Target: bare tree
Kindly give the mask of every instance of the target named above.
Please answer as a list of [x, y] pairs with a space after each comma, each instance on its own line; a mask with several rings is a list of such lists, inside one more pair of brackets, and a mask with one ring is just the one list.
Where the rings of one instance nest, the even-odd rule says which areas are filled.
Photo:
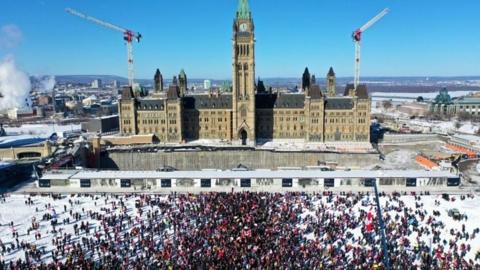
[[382, 103], [383, 108], [386, 110], [388, 110], [393, 107], [392, 102], [389, 100], [384, 100]]
[[461, 128], [462, 124], [458, 121], [455, 121], [454, 125], [456, 129], [457, 129]]
[[444, 116], [443, 117], [440, 113], [436, 112], [432, 112], [430, 111], [425, 114], [425, 119], [430, 120], [436, 121], [437, 120], [443, 120]]
[[462, 111], [457, 114], [457, 119], [460, 121], [468, 121], [472, 119], [472, 115], [466, 112]]

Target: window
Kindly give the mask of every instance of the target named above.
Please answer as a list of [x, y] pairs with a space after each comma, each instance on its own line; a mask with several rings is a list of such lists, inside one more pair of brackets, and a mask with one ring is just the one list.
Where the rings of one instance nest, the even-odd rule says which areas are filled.
[[169, 188], [172, 186], [172, 182], [171, 179], [161, 179], [161, 187], [164, 188]]
[[282, 179], [282, 187], [292, 187], [293, 185], [293, 179], [289, 178], [284, 178], [286, 179]]
[[251, 179], [241, 179], [240, 184], [241, 187], [251, 187]]
[[201, 179], [201, 187], [204, 188], [210, 188], [211, 186], [211, 179]]

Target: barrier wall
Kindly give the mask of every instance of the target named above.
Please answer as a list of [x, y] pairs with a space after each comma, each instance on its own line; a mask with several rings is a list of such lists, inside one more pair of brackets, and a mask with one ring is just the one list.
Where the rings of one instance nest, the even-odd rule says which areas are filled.
[[224, 170], [235, 168], [240, 164], [244, 165], [251, 169], [276, 169], [279, 167], [296, 167], [315, 166], [322, 162], [333, 162], [342, 167], [357, 168], [362, 168], [376, 164], [379, 160], [379, 154], [349, 154], [327, 153], [303, 152], [276, 152], [257, 150], [233, 151], [224, 150], [220, 151], [203, 151], [181, 152], [158, 152], [154, 153], [136, 152], [121, 152], [109, 151], [102, 153], [101, 164], [101, 169], [113, 169], [138, 171], [145, 170], [155, 170], [165, 166], [171, 166], [179, 170], [199, 170], [207, 168], [214, 168]]

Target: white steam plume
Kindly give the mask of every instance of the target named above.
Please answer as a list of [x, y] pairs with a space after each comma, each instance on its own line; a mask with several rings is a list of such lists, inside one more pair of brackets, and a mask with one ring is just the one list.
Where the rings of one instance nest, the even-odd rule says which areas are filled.
[[0, 63], [0, 111], [2, 111], [13, 108], [18, 107], [25, 107], [27, 102], [30, 103], [29, 99], [29, 95], [31, 88], [31, 83], [28, 75], [24, 72], [18, 69], [13, 58], [12, 57], [8, 57]]
[[38, 82], [37, 88], [36, 90], [43, 93], [50, 92], [54, 89], [56, 83], [55, 76], [51, 76], [45, 75], [47, 76], [35, 76]]

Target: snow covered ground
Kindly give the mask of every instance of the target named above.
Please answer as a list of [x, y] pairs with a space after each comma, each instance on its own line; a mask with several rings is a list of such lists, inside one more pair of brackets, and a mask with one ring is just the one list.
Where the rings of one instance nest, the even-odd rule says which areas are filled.
[[[424, 196], [419, 203], [423, 204], [422, 209], [426, 210], [429, 215], [431, 215], [433, 210], [440, 211], [440, 216], [435, 218], [437, 221], [442, 222], [445, 226], [442, 230], [441, 238], [445, 239], [446, 241], [455, 240], [455, 236], [450, 233], [451, 230], [462, 231], [462, 225], [465, 225], [465, 231], [471, 234], [474, 229], [480, 228], [480, 206], [480, 198], [478, 197], [473, 199], [469, 198], [460, 201], [459, 196], [449, 196], [455, 200], [447, 202], [440, 197], [442, 196]], [[470, 244], [471, 248], [471, 251], [467, 253], [467, 259], [474, 259], [476, 252], [480, 251], [480, 236], [478, 236], [467, 241], [464, 239], [460, 239], [455, 241], [458, 246], [462, 244]], [[432, 240], [432, 237], [425, 234], [419, 236], [419, 232], [415, 232], [410, 236], [408, 237], [410, 241], [414, 245], [420, 241], [428, 243]], [[455, 220], [451, 217], [448, 216], [448, 211], [455, 208], [458, 209], [461, 214], [465, 214], [467, 216], [467, 220]], [[406, 208], [417, 209], [415, 205], [416, 202], [412, 196], [402, 198]], [[428, 228], [425, 223], [427, 220], [419, 221], [420, 226]], [[431, 249], [436, 249], [439, 244], [434, 244]], [[435, 200], [440, 201], [440, 205], [435, 205]], [[382, 205], [386, 203], [385, 197], [381, 202]]]
[[[106, 201], [106, 197], [82, 197], [73, 195], [69, 196], [64, 195], [61, 200], [54, 200], [50, 197], [33, 197], [34, 205], [26, 205], [27, 196], [21, 195], [12, 195], [6, 199], [6, 203], [0, 202], [0, 240], [7, 246], [15, 241], [11, 233], [18, 232], [20, 242], [30, 243], [37, 245], [37, 249], [45, 251], [41, 261], [48, 262], [52, 262], [51, 251], [54, 247], [51, 241], [65, 233], [74, 235], [74, 225], [80, 226], [80, 221], [75, 222], [75, 220], [70, 214], [70, 210], [74, 213], [81, 213], [84, 218], [89, 210], [99, 213], [112, 215], [119, 214], [123, 211], [119, 207], [115, 208], [111, 206], [113, 199]], [[70, 218], [70, 224], [57, 226], [57, 232], [53, 233], [50, 221], [42, 221], [43, 214], [50, 214], [58, 220], [59, 224], [63, 224], [63, 219]], [[133, 217], [138, 216], [138, 209], [135, 208], [135, 198], [124, 200], [126, 205], [128, 214]], [[20, 258], [25, 259], [24, 252], [20, 249], [9, 253], [4, 256], [4, 260], [8, 262]], [[92, 232], [97, 230], [100, 226], [101, 221], [89, 218], [81, 221], [89, 221]], [[33, 220], [40, 223], [40, 228], [27, 234], [27, 229], [31, 226]], [[41, 238], [35, 241], [35, 233], [40, 232]], [[74, 237], [73, 241], [80, 241], [80, 237]], [[9, 226], [10, 222], [13, 222], [14, 226]], [[64, 206], [68, 206], [66, 211], [64, 211]], [[69, 202], [69, 199], [73, 202], [72, 206]], [[138, 225], [137, 221], [134, 225]]]
[[353, 152], [366, 153], [374, 151], [370, 143], [358, 142], [331, 142], [319, 143], [307, 142], [304, 140], [273, 140], [267, 142], [261, 145], [256, 148], [263, 149], [271, 149], [287, 151], [323, 151], [346, 152]]
[[470, 134], [474, 134], [478, 131], [479, 127], [478, 123], [466, 122], [460, 122], [459, 128], [456, 127], [455, 121], [437, 121], [415, 120], [409, 120], [407, 125], [414, 129], [416, 128], [423, 129], [430, 133], [448, 134], [457, 133]]
[[[452, 240], [459, 246], [463, 244], [470, 245], [471, 249], [466, 255], [466, 259], [474, 260], [476, 252], [480, 252], [480, 236], [472, 237], [468, 240], [464, 238], [456, 240], [456, 236], [451, 234], [452, 230], [456, 232], [462, 231], [462, 225], [465, 225], [465, 231], [472, 236], [472, 232], [476, 229], [480, 228], [480, 198], [476, 197], [460, 200], [460, 196], [450, 196], [450, 201], [443, 200], [439, 194], [435, 196], [420, 196], [421, 200], [416, 200], [414, 196], [401, 196], [398, 202], [390, 200], [386, 197], [380, 197], [380, 203], [382, 206], [383, 215], [393, 217], [397, 215], [402, 216], [403, 208], [414, 216], [416, 211], [423, 211], [426, 213], [424, 219], [415, 216], [419, 226], [409, 226], [410, 235], [404, 235], [409, 239], [411, 249], [422, 241], [430, 245], [433, 252], [440, 246], [449, 246], [442, 243], [433, 243], [433, 234], [428, 235], [425, 231], [431, 230], [430, 224], [435, 223], [442, 224], [440, 239], [448, 242]], [[374, 195], [364, 197], [364, 201], [368, 201], [368, 205], [363, 205], [359, 201], [349, 212], [357, 213], [361, 211], [371, 212], [376, 216], [374, 200]], [[320, 201], [313, 202], [314, 207], [308, 209], [304, 209], [301, 218], [305, 219], [308, 217], [315, 219], [315, 211], [327, 204], [326, 196]], [[467, 219], [455, 220], [447, 214], [450, 209], [458, 209], [461, 215], [467, 215]], [[354, 236], [351, 240], [361, 238], [361, 227], [357, 227], [353, 229], [349, 229]], [[334, 214], [339, 214], [338, 209], [330, 209], [329, 211]], [[309, 234], [305, 236], [308, 239], [314, 239], [314, 234]], [[440, 216], [433, 216], [433, 210], [440, 212]], [[398, 240], [398, 245], [402, 245], [403, 237]], [[348, 241], [352, 245], [359, 245], [353, 241]], [[393, 223], [387, 224], [384, 226], [393, 226]], [[425, 230], [423, 234], [419, 233], [423, 228]], [[432, 217], [430, 221], [427, 218]], [[402, 208], [401, 212], [397, 211]], [[439, 203], [437, 206], [435, 202]]]
[[[274, 149], [278, 151], [327, 151], [338, 152], [361, 153], [369, 153], [375, 151], [370, 143], [362, 142], [327, 142], [323, 143], [309, 142], [302, 139], [276, 139], [268, 141], [258, 141], [256, 147], [257, 149], [270, 150]], [[191, 146], [195, 145], [224, 147], [241, 146], [239, 142], [233, 143], [229, 141], [221, 140], [203, 139], [201, 140], [190, 141], [185, 144]]]
[[385, 160], [380, 162], [380, 166], [384, 169], [392, 169], [390, 170], [400, 169], [413, 168], [420, 169], [415, 160], [417, 153], [414, 151], [406, 149], [402, 150], [398, 150], [388, 154], [385, 156]]
[[[121, 207], [114, 207], [114, 202], [118, 204], [120, 198], [125, 202], [128, 215], [135, 217], [139, 216], [140, 212], [135, 206], [135, 202], [139, 197], [110, 197], [107, 201], [104, 196], [92, 197], [83, 197], [74, 195], [64, 196], [56, 201], [50, 197], [32, 197], [33, 205], [26, 205], [27, 196], [21, 195], [12, 195], [6, 198], [6, 202], [0, 202], [0, 240], [9, 248], [15, 241], [11, 233], [18, 232], [20, 242], [35, 244], [37, 248], [44, 252], [41, 258], [44, 262], [52, 261], [51, 252], [54, 247], [52, 240], [65, 233], [73, 234], [72, 241], [81, 244], [81, 238], [85, 236], [83, 230], [78, 236], [74, 236], [74, 225], [79, 226], [81, 222], [89, 222], [93, 234], [101, 226], [100, 221], [88, 217], [88, 212], [99, 212], [110, 216], [121, 213]], [[416, 219], [418, 226], [408, 225], [409, 234], [398, 239], [398, 246], [407, 237], [410, 242], [410, 248], [415, 247], [417, 242], [432, 243], [432, 234], [427, 234], [424, 230], [431, 230], [432, 222], [442, 224], [440, 237], [442, 241], [430, 244], [434, 251], [440, 244], [448, 249], [448, 244], [443, 244], [443, 240], [448, 241], [455, 240], [457, 245], [468, 244], [472, 247], [465, 257], [473, 260], [476, 252], [480, 250], [480, 236], [472, 237], [474, 229], [480, 227], [480, 197], [472, 197], [461, 200], [459, 196], [450, 196], [452, 200], [447, 202], [439, 196], [422, 196], [420, 200], [416, 200], [414, 196], [403, 196], [396, 200], [389, 200], [387, 205], [387, 197], [380, 198], [384, 215], [388, 215], [393, 219], [397, 215], [403, 216], [403, 211], [406, 211]], [[325, 212], [336, 215], [346, 211], [358, 220], [360, 211], [372, 212], [372, 205], [358, 202], [350, 209], [338, 209], [325, 196], [318, 200], [314, 200], [310, 205], [303, 208], [298, 227], [305, 228], [307, 223], [316, 221], [318, 213]], [[70, 223], [56, 227], [59, 232], [54, 233], [49, 221], [42, 221], [42, 217], [46, 214], [51, 214], [61, 225], [64, 219], [70, 218]], [[365, 224], [361, 222], [359, 226], [347, 229], [355, 236], [347, 241], [352, 245], [358, 246], [357, 240], [362, 238], [361, 229]], [[20, 248], [6, 253], [4, 258], [7, 262], [20, 258], [24, 259], [24, 253]], [[446, 214], [451, 208], [456, 208], [469, 218], [459, 221], [454, 220]], [[458, 239], [449, 231], [461, 232], [463, 224], [466, 231], [470, 236], [469, 241], [464, 238]], [[40, 226], [38, 230], [34, 230], [27, 234], [27, 230], [33, 221], [39, 222]], [[81, 218], [78, 222], [71, 216], [70, 211], [81, 214]], [[308, 240], [313, 240], [317, 237], [312, 233], [307, 233], [303, 236]], [[146, 218], [146, 212], [153, 209], [144, 205], [142, 218]], [[390, 227], [401, 226], [398, 221], [385, 225]], [[439, 211], [441, 216], [433, 216], [433, 210]], [[36, 232], [40, 233], [40, 240], [35, 240]], [[425, 213], [425, 218], [421, 219], [420, 212]], [[138, 226], [140, 220], [136, 219], [134, 226]], [[369, 202], [373, 202], [373, 197], [368, 197]], [[9, 224], [13, 221], [13, 227]], [[424, 233], [420, 235], [422, 228]], [[132, 229], [131, 225], [127, 229]], [[439, 206], [436, 202], [440, 202]]]

